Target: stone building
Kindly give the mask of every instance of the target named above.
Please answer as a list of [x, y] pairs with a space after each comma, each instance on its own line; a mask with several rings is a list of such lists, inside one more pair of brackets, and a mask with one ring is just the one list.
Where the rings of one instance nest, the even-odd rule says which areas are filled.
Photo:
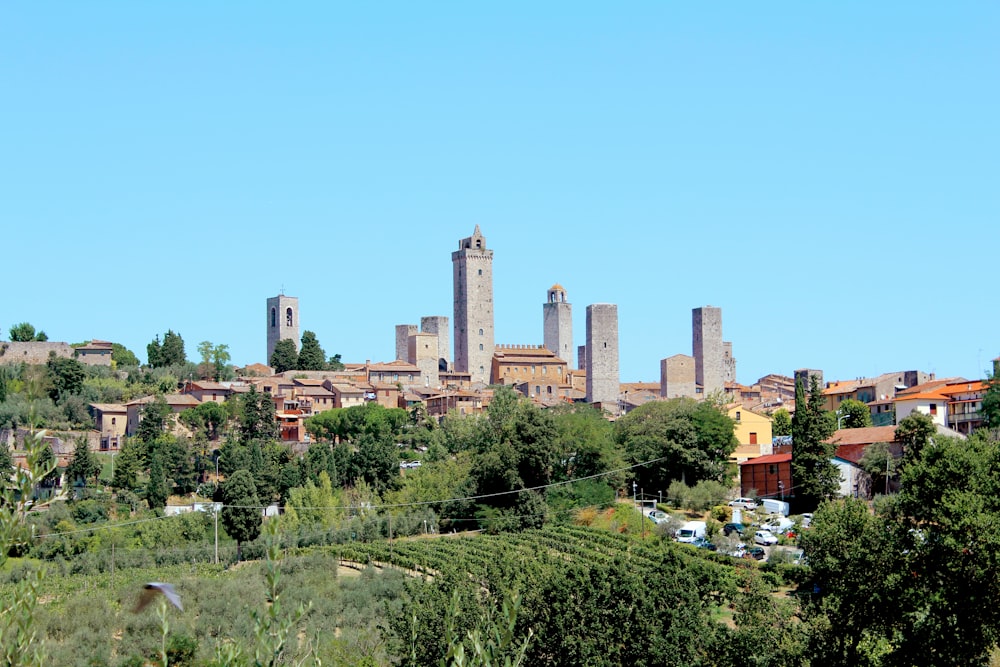
[[408, 361], [409, 337], [419, 332], [417, 325], [411, 324], [402, 324], [395, 327], [395, 360]]
[[437, 354], [438, 358], [438, 370], [443, 371], [451, 370], [450, 336], [449, 338], [449, 318], [445, 316], [425, 316], [421, 318], [420, 328], [422, 332], [436, 335], [438, 350]]
[[523, 345], [501, 345], [496, 347], [492, 361], [491, 384], [512, 385], [528, 397], [542, 399], [556, 399], [568, 395], [570, 387], [567, 377], [567, 363], [545, 346]]
[[601, 405], [607, 411], [617, 413], [620, 383], [619, 373], [618, 319], [617, 304], [590, 304], [586, 310], [587, 381], [586, 398], [587, 402]]
[[456, 371], [470, 373], [473, 382], [488, 382], [494, 348], [494, 312], [492, 274], [493, 251], [486, 248], [486, 240], [477, 225], [472, 236], [461, 240], [459, 244], [459, 250], [452, 253], [454, 296], [454, 330], [455, 352], [454, 367]]
[[408, 348], [406, 360], [420, 369], [421, 383], [426, 386], [435, 387], [440, 386], [439, 373], [439, 360], [438, 335], [433, 333], [419, 332], [408, 336]]
[[543, 306], [543, 318], [544, 346], [556, 356], [570, 364], [574, 352], [572, 332], [572, 305], [568, 302], [565, 289], [557, 283], [548, 290], [548, 300]]
[[299, 311], [298, 298], [283, 295], [267, 298], [267, 355], [265, 362], [269, 364], [276, 345], [280, 340], [291, 339], [298, 351], [299, 339]]
[[661, 372], [660, 395], [665, 398], [672, 398], [685, 397], [694, 398], [698, 395], [696, 389], [695, 358], [688, 355], [678, 354], [661, 360]]
[[722, 338], [722, 321], [721, 308], [706, 306], [692, 310], [692, 344], [695, 363], [695, 381], [704, 396], [724, 389], [727, 374], [724, 342]]

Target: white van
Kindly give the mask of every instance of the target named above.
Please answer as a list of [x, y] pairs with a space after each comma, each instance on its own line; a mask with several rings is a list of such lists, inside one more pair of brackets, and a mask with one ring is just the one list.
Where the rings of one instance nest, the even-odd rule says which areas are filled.
[[706, 531], [706, 521], [690, 521], [684, 523], [681, 528], [676, 531], [674, 539], [678, 542], [693, 543], [698, 537], [705, 537]]
[[779, 514], [785, 517], [789, 515], [790, 508], [788, 503], [783, 501], [772, 499], [760, 499], [759, 503], [766, 513], [773, 514]]

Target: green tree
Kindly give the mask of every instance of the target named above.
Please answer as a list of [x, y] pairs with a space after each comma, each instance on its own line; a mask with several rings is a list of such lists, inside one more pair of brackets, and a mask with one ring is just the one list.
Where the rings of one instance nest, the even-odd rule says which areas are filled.
[[993, 373], [988, 375], [986, 382], [987, 390], [983, 397], [981, 404], [980, 411], [983, 421], [983, 426], [990, 429], [1000, 429], [1000, 371], [1000, 360], [994, 362], [994, 366]]
[[772, 414], [772, 436], [788, 436], [792, 434], [792, 421], [789, 412], [784, 408], [780, 408]]
[[237, 409], [238, 433], [240, 442], [247, 443], [254, 441], [269, 441], [278, 439], [278, 427], [275, 406], [270, 396], [257, 391], [255, 386], [251, 385], [250, 390], [239, 398]]
[[823, 407], [825, 403], [817, 376], [811, 376], [811, 384], [807, 398], [802, 382], [796, 382], [796, 410], [792, 420], [792, 449], [791, 474], [796, 503], [804, 509], [814, 510], [822, 500], [833, 497], [839, 486], [839, 471], [832, 461], [837, 446], [828, 441], [835, 430], [835, 424]]
[[301, 348], [298, 355], [296, 368], [299, 370], [324, 370], [326, 367], [326, 359], [325, 354], [318, 341], [314, 332], [305, 330], [301, 338]]
[[872, 478], [872, 493], [888, 493], [889, 482], [895, 475], [899, 462], [893, 455], [890, 446], [883, 442], [876, 442], [865, 448], [859, 463], [860, 467]]
[[162, 348], [162, 365], [167, 366], [180, 365], [186, 363], [187, 359], [185, 353], [184, 342], [180, 334], [168, 329], [164, 336]]
[[241, 560], [243, 543], [257, 538], [260, 533], [262, 518], [262, 510], [253, 476], [248, 470], [242, 469], [233, 473], [222, 487], [223, 506], [221, 518], [226, 533], [237, 541], [237, 560]]
[[138, 473], [142, 468], [142, 451], [143, 445], [135, 439], [129, 438], [125, 442], [117, 456], [113, 458], [113, 472], [112, 487], [117, 490], [135, 490], [138, 482]]
[[616, 422], [615, 435], [617, 441], [624, 449], [627, 462], [634, 464], [652, 462], [636, 469], [636, 482], [648, 491], [666, 489], [673, 480], [680, 480], [692, 485], [702, 480], [724, 481], [729, 457], [737, 443], [734, 432], [736, 422], [711, 404], [697, 402], [689, 398], [677, 398], [666, 401], [650, 402], [636, 408]]
[[73, 483], [78, 480], [82, 480], [83, 484], [87, 485], [87, 480], [92, 478], [96, 481], [101, 471], [101, 465], [96, 456], [91, 452], [86, 436], [80, 436], [76, 440], [74, 452], [65, 472], [67, 480]]
[[904, 458], [908, 460], [917, 458], [925, 447], [930, 444], [937, 431], [936, 426], [930, 416], [917, 411], [913, 411], [899, 422], [895, 432], [896, 440], [902, 445]]
[[206, 439], [214, 441], [218, 439], [225, 427], [230, 417], [230, 410], [226, 404], [210, 401], [206, 401], [193, 408], [181, 412], [178, 417], [183, 424]]
[[868, 427], [872, 426], [872, 421], [870, 408], [863, 402], [853, 399], [847, 399], [842, 401], [837, 411], [838, 416], [840, 420], [841, 427], [850, 429]]
[[327, 366], [329, 370], [335, 371], [339, 371], [344, 369], [344, 365], [341, 358], [341, 354], [338, 353], [331, 356], [328, 361]]
[[152, 368], [158, 368], [164, 366], [162, 347], [158, 333], [154, 339], [147, 346], [147, 364]]
[[23, 322], [11, 326], [9, 330], [9, 337], [12, 342], [22, 342], [43, 341], [48, 339], [43, 332], [36, 332], [35, 328], [29, 322]]
[[118, 343], [112, 343], [112, 362], [116, 368], [130, 367], [137, 367], [141, 364], [135, 354], [124, 346]]
[[165, 433], [169, 425], [168, 421], [171, 409], [162, 396], [157, 396], [143, 406], [140, 410], [140, 418], [135, 437], [140, 441], [148, 445], [156, 440]]
[[275, 344], [275, 348], [269, 360], [269, 364], [273, 369], [275, 373], [282, 373], [289, 370], [293, 370], [297, 367], [298, 361], [298, 353], [294, 340], [289, 338], [280, 340]]
[[231, 358], [228, 349], [228, 345], [222, 344], [215, 345], [209, 341], [202, 341], [198, 346], [198, 350], [202, 361], [199, 372], [203, 376], [211, 375], [216, 382], [222, 380], [227, 373], [228, 363]]
[[46, 367], [49, 379], [49, 395], [55, 402], [60, 402], [68, 396], [73, 394], [77, 394], [81, 391], [86, 376], [86, 372], [82, 364], [77, 359], [52, 356], [46, 361]]
[[162, 455], [160, 451], [154, 451], [150, 457], [149, 478], [146, 489], [146, 500], [150, 509], [161, 509], [165, 507], [169, 492], [162, 460]]

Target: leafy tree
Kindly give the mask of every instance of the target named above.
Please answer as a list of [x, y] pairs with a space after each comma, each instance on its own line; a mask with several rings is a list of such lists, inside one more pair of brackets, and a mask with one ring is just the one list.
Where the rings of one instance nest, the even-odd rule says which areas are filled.
[[823, 504], [817, 512], [813, 528], [802, 535], [802, 544], [809, 560], [811, 575], [806, 588], [815, 591], [803, 612], [813, 635], [813, 664], [903, 666], [921, 664], [946, 665], [985, 665], [1000, 636], [1000, 608], [994, 603], [1000, 594], [1000, 579], [997, 575], [1000, 534], [994, 529], [1000, 520], [1000, 447], [988, 438], [974, 436], [966, 440], [938, 437], [922, 448], [908, 452], [903, 468], [900, 493], [876, 503], [874, 515], [865, 503], [851, 499]]
[[9, 337], [12, 342], [21, 342], [46, 341], [47, 337], [43, 331], [36, 332], [35, 328], [28, 322], [23, 322], [11, 326], [9, 330]]
[[842, 401], [837, 412], [841, 420], [841, 426], [844, 428], [859, 428], [872, 426], [872, 421], [870, 408], [863, 402], [853, 399], [847, 399]]
[[328, 369], [334, 371], [339, 371], [344, 369], [344, 365], [341, 358], [341, 354], [338, 353], [331, 356], [328, 361], [327, 364]]
[[161, 352], [161, 361], [163, 366], [181, 365], [187, 361], [184, 346], [184, 342], [180, 334], [174, 332], [168, 329], [164, 336]]
[[396, 446], [392, 439], [384, 436], [380, 437], [373, 434], [367, 433], [361, 436], [357, 444], [357, 450], [352, 457], [353, 469], [358, 479], [362, 479], [378, 493], [394, 487], [396, 482], [399, 478], [399, 459]]
[[247, 470], [238, 470], [230, 476], [222, 487], [223, 507], [220, 518], [227, 534], [237, 541], [237, 560], [241, 560], [242, 553], [241, 549], [243, 542], [255, 540], [260, 534], [262, 518], [262, 510], [252, 474]]
[[96, 483], [97, 478], [101, 471], [101, 465], [97, 458], [90, 450], [86, 436], [81, 436], [76, 439], [74, 453], [67, 467], [65, 472], [67, 480], [72, 483], [78, 480], [82, 480], [85, 486], [88, 479], [93, 478]]
[[902, 445], [904, 456], [907, 460], [916, 458], [926, 446], [932, 442], [932, 438], [936, 433], [936, 426], [930, 416], [917, 411], [913, 411], [899, 422], [895, 432], [897, 441]]
[[230, 410], [226, 404], [210, 401], [206, 401], [193, 408], [181, 412], [178, 417], [182, 423], [193, 431], [200, 433], [205, 439], [214, 441], [218, 439], [230, 417]]
[[[553, 419], [557, 432], [555, 443], [560, 459], [556, 478], [569, 479], [593, 476], [624, 467], [624, 459], [614, 440], [614, 427], [593, 405], [583, 404], [552, 407], [546, 411]], [[607, 483], [616, 488], [624, 484], [624, 475], [604, 479]]]
[[152, 368], [158, 368], [164, 366], [162, 347], [158, 333], [154, 339], [147, 346], [147, 363]]
[[638, 407], [616, 422], [615, 435], [617, 442], [624, 448], [626, 459], [629, 463], [653, 462], [636, 469], [636, 483], [648, 490], [664, 490], [676, 479], [691, 484], [704, 480], [724, 481], [729, 457], [737, 443], [734, 432], [735, 422], [711, 404], [697, 402], [689, 398], [677, 398], [666, 401], [651, 402]]
[[155, 399], [145, 404], [140, 411], [140, 418], [135, 437], [140, 441], [148, 445], [165, 433], [168, 427], [168, 418], [172, 411], [170, 407], [161, 396], [157, 396]]
[[126, 440], [119, 453], [113, 460], [113, 477], [111, 485], [117, 490], [134, 490], [137, 485], [138, 472], [142, 469], [142, 444], [133, 438]]
[[230, 354], [228, 350], [228, 345], [222, 344], [215, 345], [209, 341], [202, 341], [198, 346], [198, 350], [202, 360], [201, 366], [199, 368], [199, 374], [203, 376], [207, 376], [211, 375], [218, 383], [226, 374], [227, 365], [231, 358]]
[[58, 402], [73, 394], [77, 394], [81, 391], [86, 374], [83, 365], [77, 359], [51, 356], [46, 363], [46, 367], [49, 378], [49, 395], [53, 400]]
[[274, 369], [275, 373], [282, 373], [289, 370], [293, 370], [297, 367], [298, 361], [298, 353], [294, 339], [280, 339], [276, 344], [273, 352], [269, 361], [269, 365]]
[[813, 509], [823, 500], [833, 497], [839, 486], [839, 471], [832, 461], [837, 446], [827, 441], [835, 430], [835, 424], [823, 407], [825, 402], [816, 376], [811, 376], [811, 386], [807, 397], [801, 381], [796, 383], [796, 410], [792, 420], [792, 449], [791, 472], [796, 502], [804, 508]]
[[146, 493], [146, 500], [150, 509], [159, 509], [165, 506], [169, 493], [161, 453], [157, 451], [150, 456], [149, 480], [147, 484]]
[[316, 484], [310, 480], [303, 486], [294, 488], [289, 491], [289, 498], [285, 506], [285, 513], [283, 519], [290, 527], [325, 528], [333, 527], [341, 518], [342, 512], [335, 509], [342, 504], [335, 493], [330, 479], [325, 471], [321, 471]]
[[300, 370], [324, 370], [326, 367], [326, 359], [325, 354], [318, 341], [314, 332], [308, 330], [303, 332], [301, 339], [301, 348], [298, 354], [296, 369]]
[[1000, 372], [1000, 361], [994, 361], [994, 372], [988, 375], [986, 382], [987, 390], [982, 399], [980, 410], [983, 420], [983, 426], [990, 429], [996, 429], [1000, 428]]
[[784, 408], [780, 408], [772, 414], [772, 434], [775, 436], [788, 436], [792, 434], [792, 421], [789, 412]]
[[118, 343], [112, 343], [112, 362], [116, 368], [129, 367], [137, 367], [141, 364], [135, 354], [124, 346]]
[[251, 384], [250, 391], [240, 396], [237, 408], [238, 432], [240, 442], [247, 443], [254, 441], [265, 441], [276, 440], [279, 434], [276, 416], [275, 406], [270, 396], [257, 391], [255, 386]]
[[866, 448], [859, 463], [862, 469], [872, 478], [873, 492], [877, 493], [883, 490], [887, 492], [889, 480], [895, 476], [899, 463], [892, 453], [890, 446], [883, 442], [876, 442]]

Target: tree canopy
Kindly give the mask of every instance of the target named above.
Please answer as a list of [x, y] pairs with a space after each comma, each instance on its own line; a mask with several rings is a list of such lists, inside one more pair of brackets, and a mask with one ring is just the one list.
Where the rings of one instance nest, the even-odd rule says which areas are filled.
[[811, 511], [823, 500], [832, 497], [839, 487], [839, 471], [832, 461], [836, 448], [835, 444], [827, 441], [835, 431], [836, 425], [831, 413], [826, 412], [824, 408], [825, 403], [817, 376], [811, 376], [808, 397], [805, 388], [800, 381], [796, 383], [796, 410], [792, 420], [792, 449], [791, 472], [796, 504]]
[[872, 421], [870, 408], [864, 403], [855, 399], [846, 399], [840, 403], [837, 413], [840, 421], [841, 427], [850, 429], [868, 427], [872, 426]]
[[228, 535], [237, 541], [237, 560], [241, 559], [243, 543], [257, 538], [260, 534], [262, 518], [262, 509], [253, 476], [248, 470], [242, 469], [233, 473], [222, 487], [223, 508], [221, 515], [222, 523]]
[[282, 339], [277, 342], [269, 362], [275, 373], [282, 373], [289, 370], [293, 370], [297, 367], [298, 359], [298, 354], [294, 340], [290, 339]]
[[672, 481], [679, 480], [691, 485], [702, 480], [724, 481], [729, 457], [736, 447], [735, 422], [714, 405], [706, 402], [697, 402], [689, 398], [677, 398], [666, 401], [650, 402], [636, 408], [615, 423], [615, 438], [624, 450], [626, 460], [633, 464], [652, 461], [649, 465], [638, 467], [635, 472], [635, 481], [645, 489], [665, 491]]
[[43, 342], [49, 340], [44, 331], [36, 331], [32, 324], [25, 322], [21, 322], [10, 327], [8, 332], [11, 342], [33, 342], [31, 341]]
[[298, 356], [296, 370], [324, 370], [326, 367], [326, 359], [325, 354], [316, 337], [314, 332], [307, 330], [303, 332], [301, 339], [301, 346]]

